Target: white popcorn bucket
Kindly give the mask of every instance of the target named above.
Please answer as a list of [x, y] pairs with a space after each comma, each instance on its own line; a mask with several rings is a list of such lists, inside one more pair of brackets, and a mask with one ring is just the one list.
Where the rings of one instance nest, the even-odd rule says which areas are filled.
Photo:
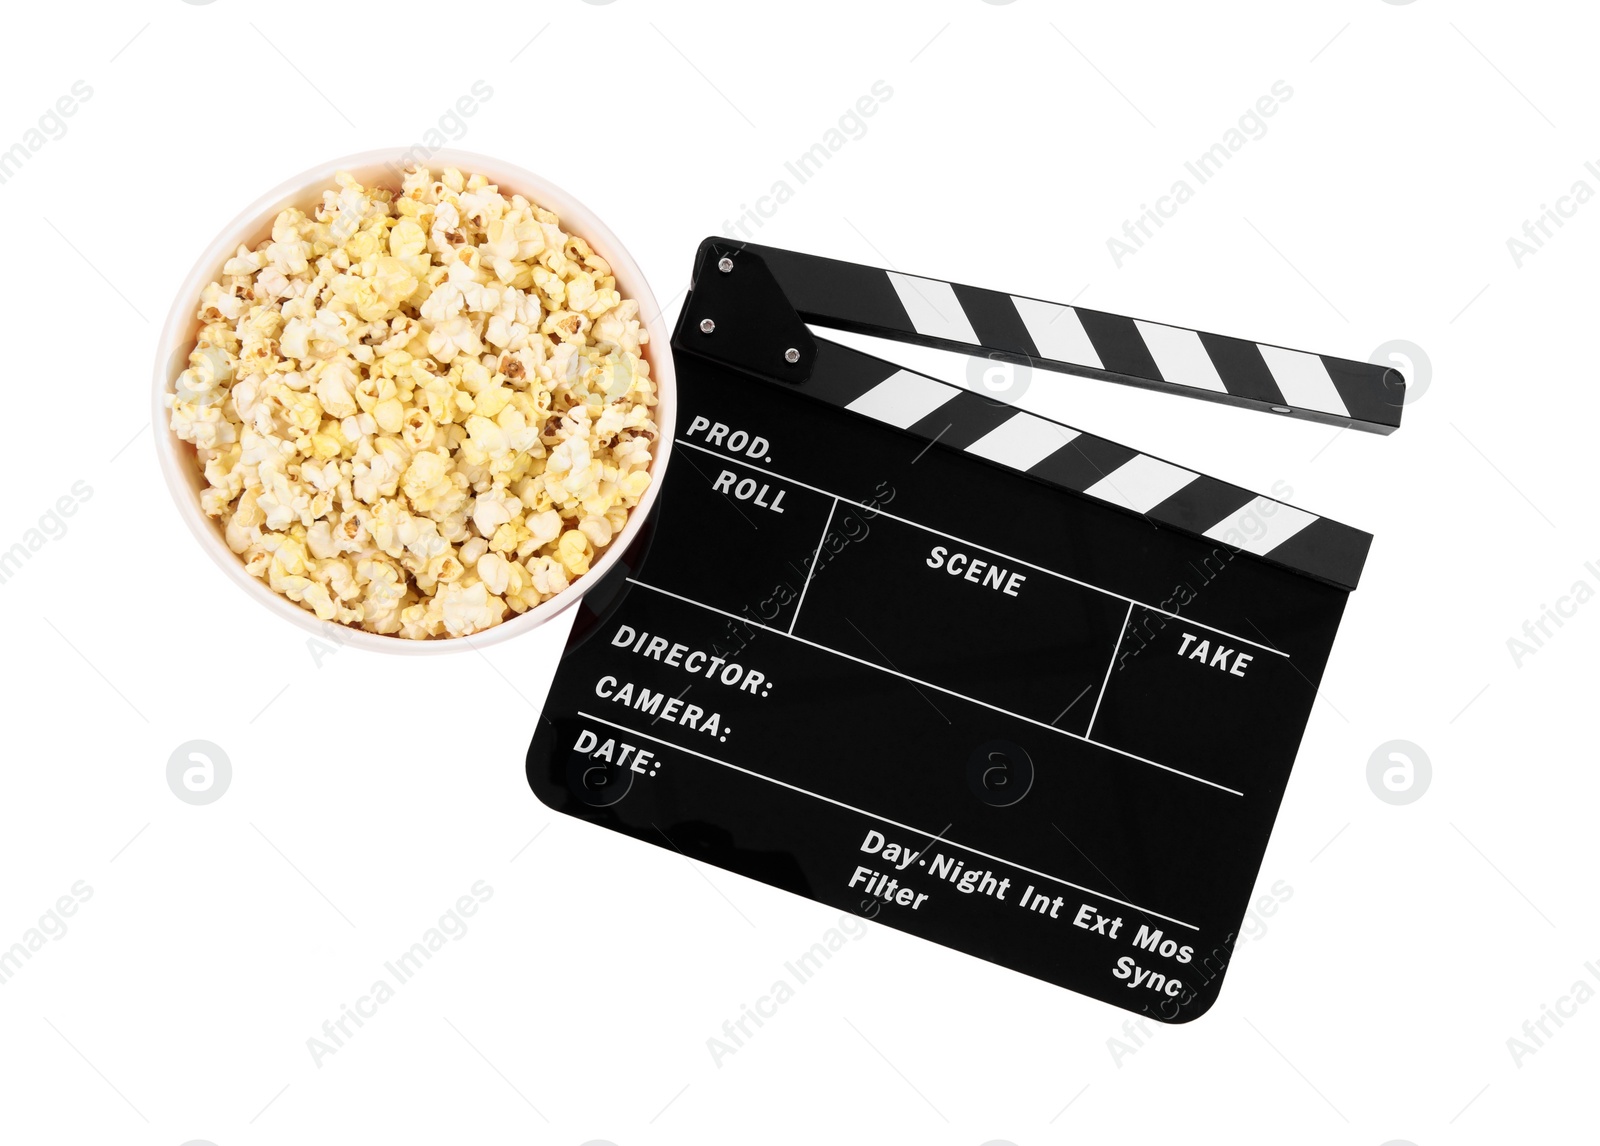
[[[670, 457], [674, 435], [676, 386], [670, 347], [671, 332], [637, 263], [608, 227], [576, 197], [531, 172], [485, 155], [443, 148], [418, 161], [404, 148], [362, 152], [326, 161], [283, 182], [245, 209], [206, 247], [179, 288], [160, 334], [155, 362], [152, 402], [154, 435], [161, 469], [178, 511], [202, 549], [243, 592], [274, 613], [331, 644], [389, 653], [431, 654], [489, 647], [527, 632], [569, 608], [602, 579], [634, 542], [648, 517]], [[164, 400], [184, 366], [201, 325], [195, 315], [204, 285], [221, 277], [223, 265], [241, 244], [253, 247], [270, 235], [273, 220], [285, 207], [309, 207], [343, 170], [367, 186], [398, 186], [405, 167], [413, 162], [482, 175], [508, 194], [517, 193], [559, 215], [565, 231], [581, 237], [612, 266], [621, 296], [636, 300], [649, 338], [643, 349], [658, 396], [654, 414], [659, 433], [650, 470], [653, 479], [623, 528], [589, 570], [559, 594], [533, 608], [473, 635], [416, 640], [369, 632], [320, 618], [274, 591], [266, 582], [251, 575], [224, 541], [222, 522], [204, 514], [199, 500], [206, 483], [195, 462], [194, 448], [172, 432]]]

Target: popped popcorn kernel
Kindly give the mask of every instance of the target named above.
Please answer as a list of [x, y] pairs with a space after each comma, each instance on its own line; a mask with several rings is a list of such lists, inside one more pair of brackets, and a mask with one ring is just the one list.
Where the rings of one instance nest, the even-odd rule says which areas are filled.
[[471, 635], [537, 606], [589, 572], [649, 488], [656, 391], [640, 348], [649, 341], [635, 301], [620, 297], [609, 265], [546, 208], [501, 191], [481, 175], [412, 167], [397, 188], [367, 188], [343, 171], [310, 208], [280, 211], [267, 241], [238, 248], [195, 303], [201, 333], [167, 400], [172, 430], [192, 446], [205, 483], [200, 504], [252, 575], [323, 620], [414, 641]]

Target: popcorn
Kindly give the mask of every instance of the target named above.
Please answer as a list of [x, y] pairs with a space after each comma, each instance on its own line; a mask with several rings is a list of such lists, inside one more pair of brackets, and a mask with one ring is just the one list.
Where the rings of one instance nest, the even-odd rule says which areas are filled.
[[546, 209], [455, 169], [412, 168], [397, 189], [365, 188], [344, 172], [311, 210], [280, 211], [267, 241], [237, 250], [197, 302], [200, 335], [167, 400], [173, 430], [192, 446], [205, 482], [200, 501], [252, 575], [322, 619], [411, 640], [467, 636], [535, 607], [589, 572], [649, 488], [656, 394], [641, 348], [648, 340], [635, 301], [621, 298], [609, 265]]
[[476, 572], [481, 582], [491, 594], [502, 595], [507, 591], [511, 576], [511, 563], [497, 554], [491, 552], [482, 554], [476, 565]]
[[562, 531], [563, 521], [561, 514], [551, 508], [528, 516], [526, 522], [530, 535], [528, 540], [532, 547], [529, 553], [542, 551], [558, 538]]
[[557, 543], [557, 556], [570, 574], [576, 576], [587, 572], [589, 568], [589, 557], [592, 550], [588, 538], [580, 530], [568, 530], [562, 534]]

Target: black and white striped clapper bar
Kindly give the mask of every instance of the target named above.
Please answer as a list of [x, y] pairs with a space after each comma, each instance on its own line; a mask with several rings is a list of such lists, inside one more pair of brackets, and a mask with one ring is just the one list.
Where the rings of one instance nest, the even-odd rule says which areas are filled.
[[[1384, 434], [1398, 427], [1406, 384], [1394, 369], [735, 241], [705, 240], [672, 342], [676, 413], [657, 450], [658, 499], [636, 545], [583, 598], [525, 762], [530, 787], [551, 808], [1165, 1022], [1188, 1022], [1214, 1005], [1247, 911], [1274, 909], [1275, 885], [1257, 887], [1258, 869], [1370, 538], [1364, 532], [821, 337], [812, 328], [837, 328]], [[842, 925], [785, 967], [791, 990], [814, 976], [855, 931]], [[626, 911], [627, 892], [596, 886], [592, 898]], [[692, 943], [706, 929], [688, 925], [672, 944]], [[969, 970], [974, 991], [996, 971]]]
[[[1405, 378], [1393, 367], [1327, 356], [773, 248], [716, 240], [711, 245], [736, 265], [760, 260], [800, 321], [1048, 370], [1090, 376], [1189, 397], [1382, 434], [1398, 429], [1404, 400]], [[831, 368], [811, 373], [804, 355], [779, 377], [808, 377], [810, 394], [1001, 465], [1145, 516], [1151, 521], [1213, 538], [1347, 588], [1354, 588], [1371, 540], [1368, 534], [1124, 446], [1027, 413], [993, 396], [960, 388], [823, 341], [816, 352]], [[723, 343], [742, 336], [724, 332]]]

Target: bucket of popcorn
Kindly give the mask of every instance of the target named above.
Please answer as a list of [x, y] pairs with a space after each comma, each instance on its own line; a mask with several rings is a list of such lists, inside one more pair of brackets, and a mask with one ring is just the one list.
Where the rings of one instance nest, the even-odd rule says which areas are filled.
[[636, 263], [608, 228], [576, 199], [538, 176], [484, 156], [446, 150], [413, 162], [396, 150], [357, 154], [320, 165], [266, 193], [211, 242], [185, 281], [162, 330], [153, 389], [158, 455], [177, 507], [201, 546], [240, 588], [280, 616], [338, 643], [383, 651], [425, 654], [487, 645], [526, 631], [569, 607], [621, 557], [644, 524], [669, 457], [675, 422], [670, 332]]

